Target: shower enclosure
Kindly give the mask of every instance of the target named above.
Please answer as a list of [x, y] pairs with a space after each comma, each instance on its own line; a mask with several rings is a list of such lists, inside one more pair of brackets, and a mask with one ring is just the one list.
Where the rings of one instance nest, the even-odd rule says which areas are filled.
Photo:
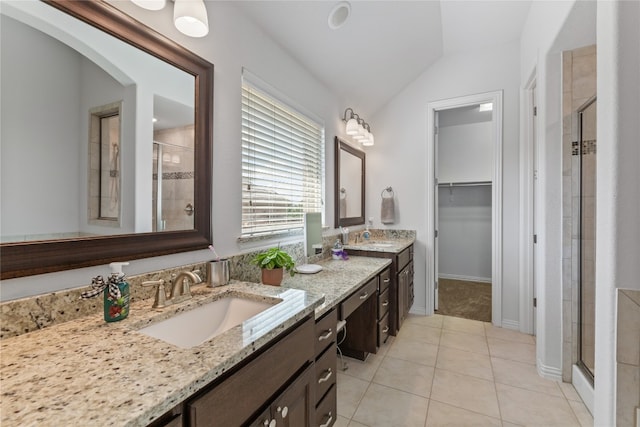
[[579, 194], [578, 198], [579, 208], [578, 234], [579, 250], [578, 282], [579, 300], [578, 324], [579, 328], [578, 365], [593, 384], [595, 372], [594, 350], [595, 336], [595, 299], [596, 213], [596, 133], [597, 103], [595, 97], [585, 103], [578, 111], [578, 122], [579, 138], [578, 143], [574, 145], [574, 155], [579, 155]]
[[194, 228], [194, 149], [189, 147], [154, 141], [153, 146], [153, 195], [152, 199], [153, 231], [164, 231], [189, 230]]

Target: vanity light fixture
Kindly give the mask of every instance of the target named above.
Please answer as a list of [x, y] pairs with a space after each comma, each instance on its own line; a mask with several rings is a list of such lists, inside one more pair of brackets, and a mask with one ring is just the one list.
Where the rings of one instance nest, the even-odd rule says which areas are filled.
[[131, 0], [133, 3], [142, 8], [155, 11], [160, 10], [164, 8], [166, 3], [166, 0]]
[[345, 133], [351, 136], [354, 140], [359, 142], [364, 146], [370, 146], [374, 145], [374, 137], [370, 129], [370, 125], [349, 107], [345, 111], [342, 119], [345, 123]]
[[484, 104], [479, 104], [479, 112], [492, 111], [493, 109], [493, 104], [491, 103], [482, 103]]
[[[180, 32], [188, 36], [197, 38], [206, 36], [209, 31], [207, 10], [203, 0], [173, 0], [174, 4], [174, 25]], [[130, 0], [136, 5], [148, 10], [161, 10], [166, 5], [166, 0]]]

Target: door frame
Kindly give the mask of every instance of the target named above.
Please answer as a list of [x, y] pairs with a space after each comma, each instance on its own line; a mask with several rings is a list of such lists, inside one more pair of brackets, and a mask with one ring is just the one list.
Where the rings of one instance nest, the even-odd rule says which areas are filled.
[[[539, 203], [534, 199], [540, 195], [540, 187], [536, 193], [534, 189], [539, 166], [535, 163], [540, 161], [539, 148], [537, 140], [539, 134], [539, 121], [535, 119], [536, 115], [535, 109], [537, 102], [537, 84], [536, 71], [534, 70], [521, 92], [522, 105], [521, 114], [520, 175], [520, 210], [519, 283], [520, 302], [519, 313], [519, 332], [536, 335], [536, 323], [534, 303], [536, 296], [536, 279], [541, 276], [536, 273], [535, 254], [538, 247], [534, 242], [536, 216], [540, 218], [536, 210]], [[537, 260], [543, 259], [538, 253]]]
[[436, 168], [435, 145], [436, 126], [435, 117], [435, 112], [461, 107], [491, 102], [494, 106], [494, 111], [492, 124], [494, 139], [494, 156], [492, 181], [492, 322], [495, 326], [502, 327], [502, 166], [503, 126], [503, 91], [501, 90], [429, 102], [427, 106], [427, 157], [426, 162], [427, 230], [427, 252], [426, 256], [427, 274], [426, 310], [428, 315], [433, 315], [435, 303], [434, 292], [436, 267], [435, 262], [435, 223], [437, 206], [434, 206], [436, 188], [435, 177]]

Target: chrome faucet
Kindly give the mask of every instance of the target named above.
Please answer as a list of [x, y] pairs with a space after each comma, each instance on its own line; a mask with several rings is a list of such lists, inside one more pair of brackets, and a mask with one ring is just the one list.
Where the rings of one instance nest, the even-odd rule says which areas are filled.
[[161, 308], [187, 300], [192, 298], [190, 286], [201, 283], [202, 281], [199, 269], [194, 271], [183, 271], [177, 274], [172, 280], [172, 286], [170, 295], [167, 296], [164, 284], [164, 280], [151, 281], [143, 282], [142, 285], [146, 287], [151, 286], [157, 286], [154, 302], [151, 308]]

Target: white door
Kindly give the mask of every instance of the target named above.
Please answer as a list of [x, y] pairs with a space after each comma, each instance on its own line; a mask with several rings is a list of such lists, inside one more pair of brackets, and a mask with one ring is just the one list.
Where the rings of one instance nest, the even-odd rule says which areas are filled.
[[438, 176], [439, 176], [438, 169], [438, 144], [439, 136], [438, 138], [439, 115], [438, 111], [434, 111], [434, 153], [433, 157], [434, 169], [434, 209], [434, 240], [433, 244], [434, 250], [434, 299], [434, 310], [438, 310], [439, 267], [439, 252], [438, 239], [439, 217], [439, 196], [438, 185], [439, 181]]

